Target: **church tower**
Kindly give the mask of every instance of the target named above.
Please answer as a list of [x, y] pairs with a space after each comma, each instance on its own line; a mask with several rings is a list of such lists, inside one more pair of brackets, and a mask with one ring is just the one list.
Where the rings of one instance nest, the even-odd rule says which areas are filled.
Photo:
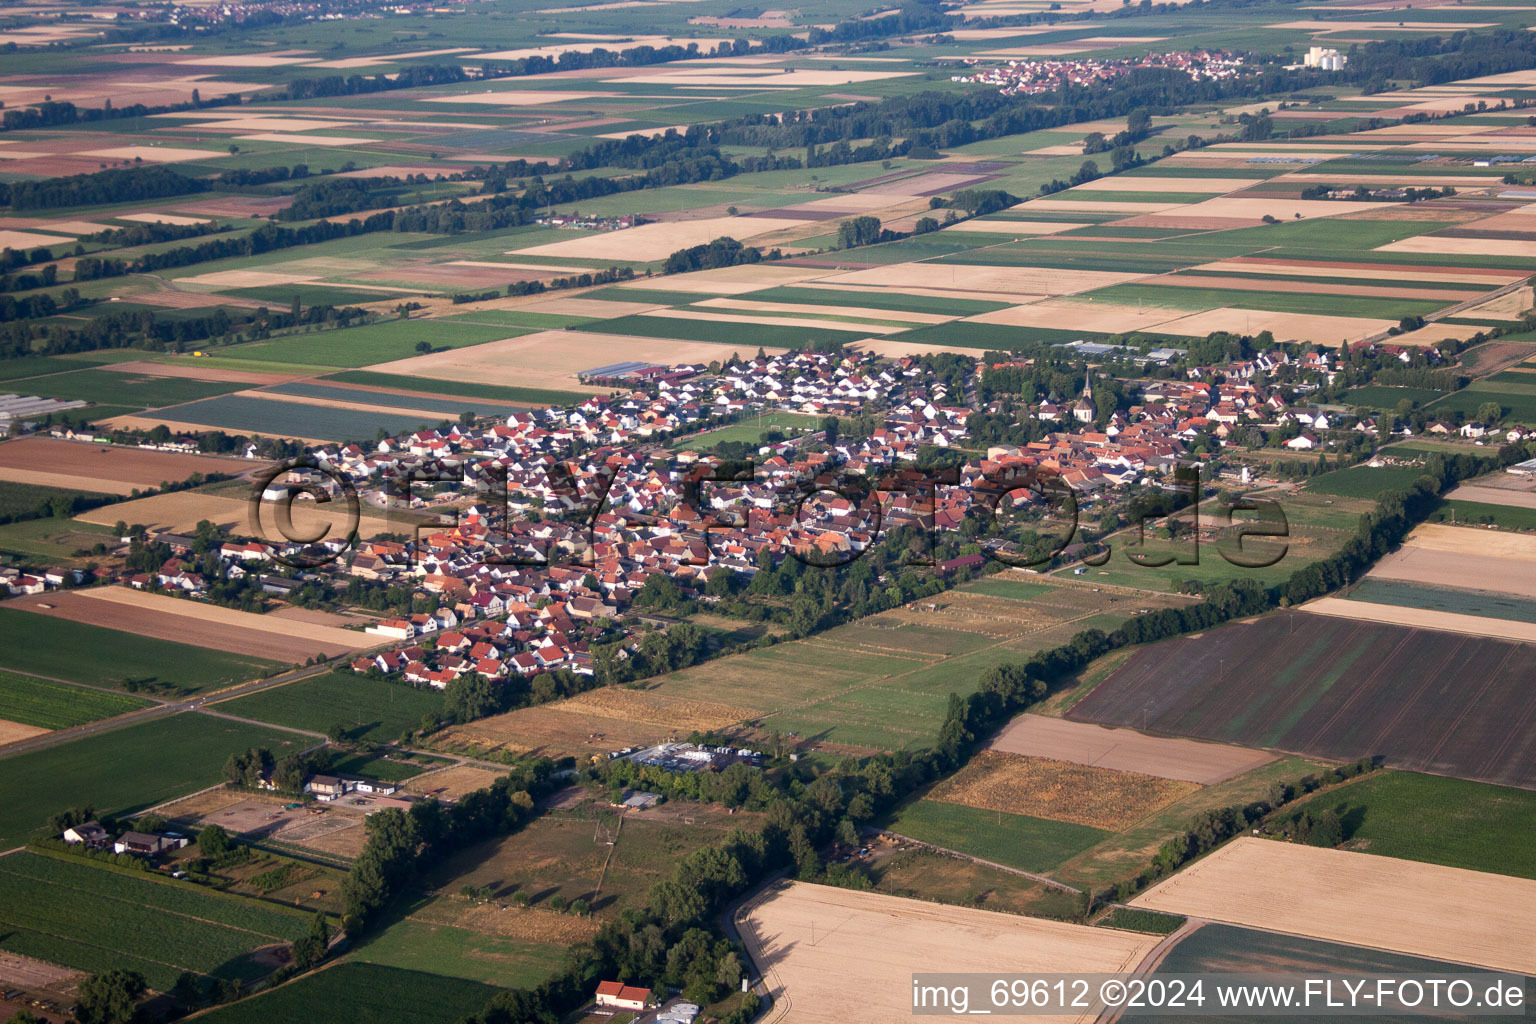
[[1082, 395], [1072, 408], [1072, 414], [1075, 420], [1082, 423], [1092, 423], [1095, 419], [1096, 411], [1092, 396], [1091, 385], [1091, 371], [1085, 371], [1085, 381]]

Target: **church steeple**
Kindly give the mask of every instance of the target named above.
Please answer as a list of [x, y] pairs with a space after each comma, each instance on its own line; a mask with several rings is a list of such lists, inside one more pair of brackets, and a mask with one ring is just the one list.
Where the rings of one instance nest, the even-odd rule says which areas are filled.
[[1096, 409], [1093, 399], [1091, 388], [1091, 370], [1085, 370], [1085, 381], [1082, 395], [1072, 408], [1072, 414], [1075, 420], [1084, 423], [1092, 423], [1096, 417]]

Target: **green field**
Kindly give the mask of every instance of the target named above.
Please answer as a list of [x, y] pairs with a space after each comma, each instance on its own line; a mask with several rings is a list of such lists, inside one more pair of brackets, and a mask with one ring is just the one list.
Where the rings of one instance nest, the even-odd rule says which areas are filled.
[[0, 670], [0, 714], [5, 720], [52, 730], [62, 729], [114, 716], [149, 706], [150, 702], [127, 694], [90, 689]]
[[533, 987], [557, 970], [564, 948], [543, 942], [527, 942], [455, 927], [412, 920], [400, 920], [356, 948], [352, 959], [374, 965], [427, 971], [434, 974], [508, 988]]
[[101, 492], [92, 492], [10, 481], [0, 481], [0, 519], [32, 514], [43, 509], [48, 503], [57, 498], [101, 498]]
[[1098, 926], [1156, 934], [1166, 935], [1178, 930], [1187, 921], [1184, 917], [1165, 913], [1120, 907], [1115, 909], [1100, 922]]
[[1027, 601], [1056, 589], [1053, 585], [1041, 582], [1027, 582], [999, 575], [983, 578], [964, 585], [961, 589], [967, 592]]
[[349, 961], [298, 979], [247, 1000], [217, 1008], [197, 1018], [205, 1024], [310, 1024], [317, 1020], [343, 1020], [351, 1024], [437, 1024], [462, 1018], [483, 1009], [499, 990], [488, 985], [416, 971]]
[[393, 436], [412, 431], [424, 425], [430, 427], [443, 420], [457, 420], [458, 411], [441, 413], [429, 422], [424, 416], [382, 410], [375, 412], [283, 401], [249, 394], [223, 396], [160, 410], [159, 414], [170, 420], [242, 433], [282, 437], [298, 437], [337, 441], [371, 442], [380, 428]]
[[95, 368], [75, 370], [27, 381], [26, 392], [44, 397], [87, 400], [95, 403], [117, 405], [130, 404], [142, 408], [160, 407], [208, 398], [244, 389], [249, 385], [238, 383], [214, 382], [172, 377], [163, 377]]
[[1395, 410], [1400, 402], [1405, 399], [1411, 401], [1415, 407], [1423, 405], [1445, 396], [1443, 392], [1428, 389], [1404, 387], [1389, 387], [1370, 385], [1351, 389], [1344, 393], [1341, 403], [1348, 406], [1389, 411]]
[[28, 562], [46, 565], [83, 564], [96, 543], [111, 544], [114, 540], [111, 527], [85, 523], [79, 520], [61, 519], [50, 516], [0, 525], [0, 551], [24, 556]]
[[601, 392], [576, 392], [527, 388], [453, 381], [359, 370], [329, 374], [323, 379], [345, 383], [401, 389], [428, 394], [458, 396], [483, 399], [533, 407], [580, 403]]
[[1331, 472], [1311, 479], [1305, 485], [1304, 489], [1309, 492], [1359, 498], [1373, 498], [1386, 491], [1410, 487], [1424, 472], [1424, 468], [1419, 466], [1390, 466], [1372, 467], [1361, 465]]
[[403, 321], [397, 320], [311, 334], [296, 334], [216, 350], [221, 357], [342, 368], [357, 367], [415, 356], [417, 343], [427, 342], [434, 350], [469, 346], [517, 336], [528, 332], [523, 329], [448, 322], [444, 320], [415, 319]]
[[[1501, 593], [1469, 589], [1457, 589], [1372, 577], [1368, 577], [1355, 585], [1343, 596], [1351, 600], [1522, 622], [1536, 621], [1536, 600], [1524, 599]], [[1468, 579], [1467, 584], [1477, 583], [1476, 579]]]
[[29, 643], [10, 643], [0, 655], [0, 666], [72, 682], [112, 687], [130, 679], [172, 687], [184, 693], [220, 687], [254, 678], [264, 671], [280, 667], [276, 662], [141, 636], [135, 634], [14, 609], [0, 609], [0, 633], [13, 637], [28, 637]]
[[247, 958], [253, 949], [294, 940], [308, 931], [307, 915], [182, 883], [118, 873], [77, 859], [22, 852], [0, 858], [0, 948], [86, 971], [99, 971], [114, 967], [140, 971], [153, 989], [168, 990], [184, 970], [212, 977], [250, 980], [264, 975], [269, 969]]
[[0, 791], [7, 795], [0, 803], [0, 848], [7, 849], [44, 827], [49, 816], [68, 807], [91, 805], [102, 815], [131, 813], [220, 781], [220, 770], [230, 754], [265, 745], [280, 757], [312, 745], [309, 739], [279, 730], [184, 712], [96, 734], [43, 749], [0, 758]]
[[1470, 419], [1475, 419], [1479, 406], [1490, 403], [1500, 404], [1502, 416], [1516, 422], [1527, 423], [1536, 421], [1536, 385], [1506, 384], [1479, 381], [1458, 392], [1448, 395], [1427, 407], [1435, 416], [1447, 416], [1460, 412]]
[[1047, 871], [1112, 835], [1107, 831], [1086, 826], [988, 810], [924, 799], [906, 806], [895, 814], [886, 828], [916, 840], [1010, 867], [1033, 872]]
[[1285, 809], [1284, 820], [1306, 811], [1316, 817], [1327, 808], [1336, 811], [1344, 827], [1346, 849], [1473, 870], [1536, 879], [1536, 845], [1529, 841], [1536, 832], [1536, 791], [1411, 772], [1381, 771], [1344, 787], [1323, 793]]
[[1513, 530], [1536, 530], [1536, 509], [1522, 508], [1517, 506], [1492, 504], [1454, 499], [1444, 500], [1430, 517], [1430, 521], [1463, 524], [1485, 524]]
[[425, 714], [443, 712], [443, 695], [430, 689], [418, 689], [402, 682], [376, 679], [350, 673], [327, 673], [254, 693], [217, 706], [221, 712], [306, 730], [324, 732], [334, 724], [345, 724], [351, 739], [381, 743], [396, 740], [403, 732], [417, 728]]
[[817, 417], [793, 413], [775, 412], [742, 420], [737, 423], [675, 441], [671, 446], [674, 451], [686, 449], [698, 451], [706, 450], [728, 441], [756, 445], [771, 428], [787, 429], [794, 432], [817, 429], [821, 421]]

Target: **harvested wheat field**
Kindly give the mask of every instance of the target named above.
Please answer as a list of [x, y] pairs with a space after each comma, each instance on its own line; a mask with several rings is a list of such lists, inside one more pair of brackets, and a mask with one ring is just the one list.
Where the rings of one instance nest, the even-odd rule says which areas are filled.
[[[713, 343], [551, 330], [459, 349], [453, 349], [370, 366], [372, 371], [481, 383], [501, 383], [529, 387], [567, 388], [580, 384], [577, 373], [625, 361], [692, 362], [706, 363], [729, 356], [733, 346]], [[769, 354], [781, 353], [783, 349], [767, 348]]]
[[797, 219], [762, 217], [743, 218], [719, 217], [696, 220], [654, 223], [612, 232], [604, 232], [516, 250], [517, 255], [643, 261], [662, 260], [677, 250], [708, 243], [720, 237], [731, 237], [740, 241], [788, 228], [803, 226], [805, 222]]
[[1339, 598], [1324, 597], [1300, 606], [1305, 611], [1315, 614], [1422, 629], [1530, 643], [1536, 643], [1536, 623], [1515, 620], [1472, 615]]
[[1393, 264], [1361, 264], [1347, 265], [1334, 262], [1316, 262], [1256, 257], [1241, 257], [1196, 266], [1188, 269], [1213, 273], [1267, 274], [1335, 279], [1363, 278], [1377, 280], [1385, 278], [1402, 281], [1427, 281], [1487, 283], [1489, 289], [1521, 279], [1521, 274], [1508, 271], [1438, 267], [1425, 268]]
[[1016, 306], [967, 318], [967, 322], [1117, 333], [1146, 329], [1164, 321], [1178, 319], [1188, 315], [1188, 311], [1155, 307], [1133, 307], [1111, 303], [1066, 299], [1054, 299]]
[[552, 705], [541, 705], [492, 716], [450, 728], [434, 737], [435, 744], [446, 750], [470, 753], [489, 753], [503, 750], [517, 754], [529, 753], [556, 757], [572, 754], [584, 757], [593, 754], [610, 752], [624, 746], [652, 745], [668, 738], [676, 731], [669, 726], [643, 723], [598, 714], [555, 710]]
[[[86, 512], [76, 518], [84, 522], [110, 526], [119, 521], [183, 533], [194, 533], [199, 521], [205, 519], [243, 534], [280, 536], [272, 519], [276, 506], [263, 502], [262, 530], [251, 530], [249, 501], [241, 498], [182, 490], [107, 506]], [[345, 502], [335, 501], [322, 505], [309, 500], [295, 500], [291, 505], [294, 536], [311, 536], [323, 525], [331, 530], [330, 536], [341, 536], [349, 526]], [[365, 513], [358, 517], [356, 529], [359, 536], [366, 539], [388, 532], [411, 532], [417, 519], [405, 515], [389, 518]]]
[[1158, 277], [1147, 282], [1162, 287], [1190, 287], [1273, 293], [1317, 294], [1434, 300], [1450, 303], [1466, 301], [1469, 295], [1466, 291], [1418, 286], [1400, 287], [1315, 281], [1297, 281], [1254, 279], [1242, 279], [1186, 273]]
[[[718, 295], [750, 292], [778, 285], [794, 284], [827, 275], [825, 269], [759, 263], [734, 266], [668, 276], [665, 281], [665, 290]], [[651, 289], [659, 286], [652, 280], [642, 279], [621, 284], [616, 287]]]
[[0, 747], [21, 740], [48, 733], [49, 729], [14, 722], [0, 718]]
[[1299, 341], [1337, 348], [1345, 341], [1355, 342], [1362, 338], [1383, 332], [1396, 325], [1393, 321], [1371, 318], [1300, 314], [1227, 307], [1220, 307], [1157, 325], [1159, 332], [1198, 337], [1204, 337], [1216, 331], [1227, 331], [1253, 335], [1269, 329], [1278, 341]]
[[0, 480], [76, 488], [103, 493], [124, 494], [157, 487], [164, 482], [180, 482], [195, 473], [235, 475], [249, 470], [254, 464], [236, 460], [58, 440], [42, 437], [27, 437], [0, 443]]
[[1158, 884], [1131, 902], [1136, 906], [1280, 932], [1528, 974], [1536, 971], [1536, 945], [1530, 941], [1530, 922], [1536, 919], [1536, 881], [1373, 855], [1241, 837]]
[[834, 306], [798, 303], [785, 303], [727, 298], [715, 298], [701, 301], [696, 304], [701, 307], [760, 312], [774, 312], [868, 318], [918, 324], [935, 324], [948, 322], [957, 318], [953, 316], [854, 306]]
[[1051, 759], [1205, 785], [1214, 785], [1274, 760], [1270, 753], [1249, 748], [1192, 740], [1150, 736], [1130, 729], [1115, 728], [1024, 713], [1013, 720], [988, 746], [993, 751]]
[[803, 316], [775, 316], [748, 314], [734, 314], [723, 312], [665, 308], [652, 311], [649, 315], [656, 318], [701, 321], [726, 325], [731, 324], [799, 327], [815, 327], [825, 330], [842, 330], [851, 333], [884, 334], [899, 333], [909, 328], [893, 325], [859, 324], [833, 320], [829, 321]]
[[[778, 883], [740, 909], [735, 918], [752, 959], [774, 997], [766, 1024], [845, 1024], [898, 1024], [912, 1019], [912, 972], [1119, 972], [1132, 970], [1157, 942], [1157, 937], [804, 883]], [[1064, 1024], [1079, 1016], [1033, 1016], [1034, 1021]]]
[[1103, 177], [1076, 186], [1077, 191], [1148, 191], [1166, 193], [1226, 193], [1248, 188], [1262, 183], [1266, 179], [1256, 178], [1248, 179], [1232, 178], [1140, 176], [1122, 174]]
[[1020, 756], [991, 749], [981, 751], [958, 773], [930, 791], [928, 798], [949, 803], [1079, 824], [1114, 831], [1123, 830], [1149, 814], [1201, 788], [1196, 784], [1040, 757]]
[[1010, 293], [1015, 301], [1023, 295], [1051, 296], [1089, 291], [1140, 278], [1143, 274], [1022, 267], [918, 263], [905, 263], [838, 274], [825, 279], [836, 284], [907, 290], [914, 287], [970, 292], [983, 291]]
[[1520, 320], [1523, 314], [1536, 304], [1536, 295], [1531, 287], [1522, 287], [1490, 299], [1485, 302], [1462, 311], [1460, 315], [1515, 321]]
[[546, 705], [550, 710], [596, 716], [690, 731], [710, 731], [724, 728], [760, 714], [760, 710], [721, 703], [672, 697], [653, 691], [645, 691], [611, 686], [590, 690], [569, 699]]
[[[1471, 587], [1536, 599], [1536, 566], [1530, 548], [1533, 538], [1508, 533], [1455, 527], [1420, 527], [1400, 548], [1381, 559], [1368, 575], [1373, 577], [1452, 587]], [[1451, 530], [1467, 536], [1448, 538], [1422, 530]]]
[[[120, 613], [115, 609], [126, 608], [129, 614], [148, 612], [173, 620], [174, 628], [185, 632], [171, 635], [193, 644], [190, 633], [201, 628], [202, 632], [238, 639], [240, 633], [256, 633], [266, 638], [265, 656], [283, 660], [299, 660], [300, 648], [316, 648], [328, 654], [339, 654], [378, 645], [379, 639], [356, 631], [281, 617], [271, 617], [196, 601], [142, 592], [123, 586], [110, 586], [77, 591], [78, 596], [97, 605], [97, 621], [107, 625]], [[222, 643], [202, 642], [201, 646], [222, 647]]]
[[1085, 223], [1059, 222], [1028, 220], [991, 220], [971, 219], [957, 226], [967, 233], [977, 232], [1019, 236], [1032, 236], [1052, 234], [1089, 226]]
[[1486, 255], [1511, 256], [1527, 258], [1536, 257], [1536, 241], [1484, 238], [1445, 237], [1434, 235], [1419, 235], [1380, 246], [1372, 251], [1383, 252], [1402, 252], [1481, 256]]
[[1057, 198], [1049, 199], [1034, 199], [1013, 208], [1027, 214], [1034, 211], [1045, 211], [1089, 214], [1094, 213], [1152, 214], [1175, 210], [1183, 210], [1185, 205], [1178, 202], [1131, 201], [1116, 202], [1111, 198], [1098, 199], [1091, 198], [1085, 194], [1082, 199]]

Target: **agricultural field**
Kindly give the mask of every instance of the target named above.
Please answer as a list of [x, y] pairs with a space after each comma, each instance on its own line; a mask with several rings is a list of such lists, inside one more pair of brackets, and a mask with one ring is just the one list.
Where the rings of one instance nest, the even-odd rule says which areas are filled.
[[552, 943], [522, 941], [488, 933], [407, 919], [392, 924], [357, 947], [347, 962], [428, 972], [433, 975], [477, 982], [502, 988], [522, 988], [535, 986], [556, 970], [564, 948]]
[[[796, 1019], [821, 1024], [858, 1019], [888, 1020], [911, 1013], [911, 975], [914, 964], [933, 972], [985, 971], [997, 963], [1026, 963], [1035, 971], [1126, 971], [1134, 968], [1158, 940], [1153, 936], [935, 904], [883, 895], [801, 883], [779, 883], [738, 911], [736, 921], [755, 963], [770, 965], [765, 979], [776, 1001], [792, 1004]], [[904, 951], [899, 959], [889, 956], [892, 948]], [[1057, 1024], [1066, 1018], [1046, 1017]]]
[[1117, 831], [1198, 789], [1197, 784], [1049, 759], [1004, 753], [994, 750], [979, 751], [963, 769], [930, 791], [929, 799], [984, 810], [995, 810]]
[[499, 990], [490, 985], [408, 969], [381, 966], [350, 959], [327, 970], [312, 973], [247, 1000], [210, 1010], [201, 1019], [214, 1024], [301, 1024], [319, 1014], [338, 1014], [357, 1024], [436, 1024], [445, 1019], [462, 1017], [482, 1010]]
[[[0, 658], [0, 667], [88, 685], [120, 688], [129, 681], [148, 688], [187, 693], [217, 688], [250, 679], [279, 665], [276, 661], [233, 654], [54, 616], [13, 607], [0, 608], [0, 626], [10, 635], [32, 637], [31, 643], [10, 645]], [[104, 602], [94, 602], [104, 608], [96, 619], [112, 621]]]
[[78, 507], [81, 502], [104, 499], [104, 493], [56, 487], [32, 483], [21, 483], [0, 479], [0, 520], [9, 521], [19, 516], [28, 518], [40, 512], [47, 516], [62, 502], [64, 508]]
[[1132, 906], [1314, 938], [1528, 974], [1536, 970], [1536, 952], [1519, 938], [1536, 907], [1536, 881], [1350, 852], [1244, 837], [1239, 837], [1132, 899]]
[[0, 925], [5, 926], [0, 948], [86, 971], [117, 967], [139, 971], [154, 989], [169, 990], [183, 971], [214, 978], [253, 980], [270, 972], [275, 963], [252, 958], [252, 951], [293, 941], [308, 931], [307, 914], [209, 891], [191, 884], [119, 873], [72, 858], [46, 856], [24, 851], [0, 859]]
[[1070, 710], [1068, 719], [1140, 727], [1156, 732], [1347, 760], [1381, 755], [1389, 765], [1510, 785], [1536, 784], [1531, 731], [1520, 726], [1533, 712], [1534, 695], [1520, 647], [1502, 641], [1301, 613], [1279, 614], [1145, 647]]
[[884, 827], [898, 834], [928, 844], [1020, 870], [1044, 873], [1113, 835], [1105, 829], [996, 810], [985, 810], [937, 799], [922, 799], [898, 810]]
[[437, 691], [416, 688], [401, 682], [376, 679], [350, 674], [326, 673], [218, 704], [218, 710], [243, 717], [321, 733], [336, 725], [343, 725], [351, 740], [379, 743], [392, 742], [405, 732], [419, 728], [424, 715], [442, 712], [443, 698]]
[[[950, 692], [970, 693], [986, 668], [1026, 660], [1034, 652], [1064, 643], [1087, 627], [1110, 629], [1140, 609], [1179, 606], [1191, 598], [1116, 593], [1068, 583], [1019, 583], [991, 577], [950, 591], [930, 601], [880, 614], [799, 640], [732, 656], [651, 680], [640, 690], [611, 688], [454, 727], [436, 738], [447, 749], [590, 754], [700, 729], [737, 728], [738, 734], [758, 740], [774, 730], [823, 750], [852, 752], [923, 747], [931, 743], [941, 724]], [[1010, 591], [1014, 596], [994, 596], [999, 588], [1034, 588]]]
[[64, 441], [38, 437], [27, 437], [0, 442], [0, 480], [121, 495], [160, 487], [162, 483], [183, 481], [196, 474], [239, 474], [248, 470], [251, 464], [231, 459]]
[[7, 671], [0, 671], [0, 707], [6, 721], [51, 730], [61, 729], [94, 721], [150, 706], [151, 702], [125, 694], [81, 687]]
[[[230, 754], [266, 745], [280, 757], [313, 745], [311, 739], [274, 729], [190, 713], [179, 713], [84, 737], [66, 744], [0, 758], [0, 785], [9, 796], [0, 807], [0, 841], [8, 849], [44, 827], [49, 816], [71, 806], [93, 805], [101, 815], [133, 813], [179, 795], [220, 781], [220, 770]], [[138, 766], [130, 773], [124, 765]]]
[[[495, 934], [526, 941], [566, 941], [573, 935], [589, 936], [598, 926], [643, 903], [652, 884], [669, 877], [674, 863], [694, 850], [720, 840], [735, 827], [750, 828], [761, 821], [758, 815], [729, 814], [721, 806], [671, 805], [621, 815], [603, 800], [586, 797], [550, 810], [512, 836], [483, 843], [463, 851], [434, 868], [423, 884], [423, 899], [409, 913], [409, 920]], [[557, 897], [568, 902], [584, 898], [591, 908], [591, 917], [576, 917], [550, 906]], [[459, 893], [464, 886], [489, 888], [488, 902], [467, 899]]]
[[[1219, 971], [1223, 972], [1256, 973], [1290, 971], [1320, 975], [1351, 973], [1388, 974], [1481, 973], [1475, 968], [1338, 942], [1324, 941], [1255, 928], [1207, 923], [1185, 934], [1161, 959], [1154, 974], [1174, 975]], [[1338, 1019], [1334, 1014], [1292, 1015], [1293, 1019], [1306, 1024], [1327, 1024]], [[1127, 1012], [1121, 1019], [1131, 1024], [1149, 1024], [1164, 1017], [1149, 1013]], [[1452, 1021], [1466, 1018], [1448, 1014], [1437, 1016], [1420, 1008], [1413, 1019], [1425, 1021]], [[1517, 1015], [1493, 1015], [1488, 1020], [1513, 1022]], [[1226, 1017], [1232, 1021], [1257, 1018]]]
[[1051, 887], [1014, 872], [923, 849], [889, 837], [871, 839], [872, 858], [863, 862], [874, 891], [885, 895], [926, 900], [957, 906], [1036, 917], [1071, 919], [1080, 913], [1079, 901], [1069, 892]]
[[1382, 771], [1285, 808], [1284, 821], [1309, 812], [1314, 819], [1326, 809], [1336, 811], [1345, 830], [1344, 849], [1435, 864], [1536, 879], [1536, 853], [1524, 839], [1536, 826], [1536, 791], [1506, 787], [1419, 773]]
[[1059, 760], [1092, 767], [1206, 785], [1218, 784], [1274, 760], [1264, 751], [1150, 735], [1127, 728], [1114, 729], [1035, 714], [1020, 715], [992, 739], [988, 750], [1027, 757]]

